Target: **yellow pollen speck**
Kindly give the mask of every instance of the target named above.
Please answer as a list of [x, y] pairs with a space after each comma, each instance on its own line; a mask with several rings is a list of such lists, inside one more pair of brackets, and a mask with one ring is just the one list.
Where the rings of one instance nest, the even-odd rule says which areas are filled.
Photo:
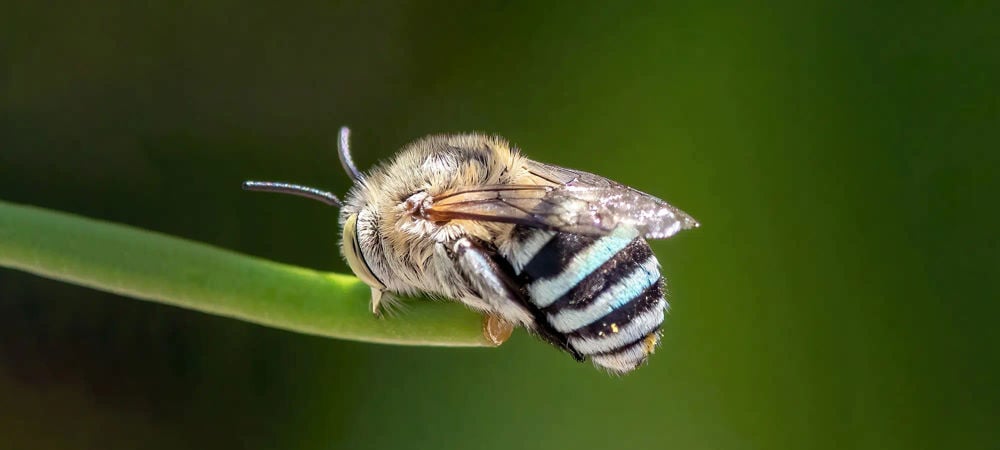
[[654, 354], [656, 346], [658, 342], [658, 335], [654, 332], [646, 336], [644, 340], [644, 344], [645, 350], [647, 354]]
[[610, 326], [611, 330], [613, 333], [617, 333], [619, 332], [619, 328], [617, 324], [616, 323], [612, 323]]

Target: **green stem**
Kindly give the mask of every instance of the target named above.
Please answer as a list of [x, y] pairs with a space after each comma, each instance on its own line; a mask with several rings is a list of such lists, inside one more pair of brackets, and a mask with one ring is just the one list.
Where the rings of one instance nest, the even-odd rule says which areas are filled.
[[480, 316], [454, 303], [425, 301], [409, 302], [401, 313], [385, 318], [374, 318], [368, 308], [369, 288], [353, 276], [321, 272], [268, 261], [157, 233], [29, 206], [0, 202], [0, 267], [6, 267], [126, 296], [163, 303], [293, 331], [359, 341], [411, 345], [456, 346], [488, 346], [482, 334]]

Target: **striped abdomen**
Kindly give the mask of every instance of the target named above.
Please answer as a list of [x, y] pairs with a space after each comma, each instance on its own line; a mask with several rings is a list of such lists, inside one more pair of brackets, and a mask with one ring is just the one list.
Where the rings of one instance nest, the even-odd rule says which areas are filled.
[[588, 236], [547, 231], [519, 226], [513, 231], [514, 251], [507, 257], [515, 274], [521, 283], [528, 302], [527, 306], [535, 315], [539, 333], [583, 357], [589, 357], [593, 363], [614, 372], [622, 373], [630, 371], [643, 362], [656, 346], [667, 305], [663, 293], [663, 280], [659, 272], [659, 265], [648, 244], [634, 229], [621, 228], [606, 236]]

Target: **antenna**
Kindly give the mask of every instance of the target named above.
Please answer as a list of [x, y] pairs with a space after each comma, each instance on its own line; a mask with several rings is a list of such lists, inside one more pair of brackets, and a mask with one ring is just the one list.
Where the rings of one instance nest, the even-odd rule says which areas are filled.
[[362, 175], [355, 165], [351, 157], [349, 141], [350, 137], [350, 131], [348, 127], [344, 126], [339, 129], [338, 152], [340, 161], [344, 169], [352, 180], [352, 181], [357, 182], [363, 179]]
[[294, 195], [319, 201], [331, 206], [341, 207], [342, 203], [333, 193], [306, 186], [299, 185], [280, 182], [254, 181], [245, 181], [242, 186], [244, 190], [251, 191], [280, 193]]
[[[243, 189], [249, 191], [270, 192], [294, 195], [319, 201], [328, 205], [340, 207], [342, 203], [335, 195], [329, 192], [306, 186], [282, 182], [260, 181], [244, 181]], [[351, 158], [350, 149], [350, 131], [348, 127], [344, 126], [339, 129], [338, 142], [338, 153], [340, 162], [352, 181], [357, 182], [362, 181], [363, 177]]]

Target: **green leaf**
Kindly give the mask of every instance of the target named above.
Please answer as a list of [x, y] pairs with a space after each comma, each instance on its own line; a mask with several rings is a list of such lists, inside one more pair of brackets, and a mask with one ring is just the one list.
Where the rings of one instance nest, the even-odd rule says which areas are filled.
[[375, 318], [368, 308], [370, 289], [353, 276], [322, 272], [273, 262], [158, 233], [30, 206], [17, 205], [0, 201], [0, 265], [50, 278], [139, 299], [157, 302], [298, 332], [360, 341], [409, 345], [452, 346], [489, 346], [481, 332], [481, 316], [455, 303], [423, 300], [408, 301], [402, 311], [389, 317]]

